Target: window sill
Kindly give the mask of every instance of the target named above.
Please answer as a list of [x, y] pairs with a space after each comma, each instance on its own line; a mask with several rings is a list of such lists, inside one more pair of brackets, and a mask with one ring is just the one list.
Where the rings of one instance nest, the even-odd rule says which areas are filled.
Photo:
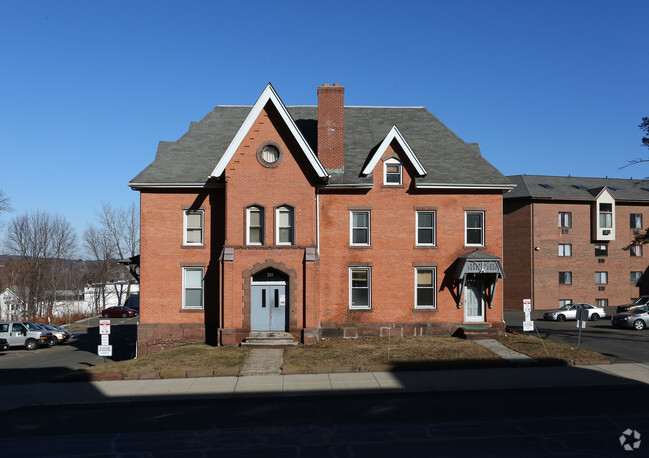
[[351, 312], [373, 312], [373, 310], [370, 306], [370, 308], [349, 308], [348, 311]]
[[466, 245], [466, 244], [462, 247], [465, 249], [475, 250], [476, 249], [487, 249], [486, 245]]
[[405, 186], [402, 184], [385, 184], [385, 183], [380, 187], [383, 188], [392, 188], [401, 189], [405, 189]]
[[181, 249], [198, 249], [205, 248], [207, 247], [203, 244], [197, 245], [199, 244], [183, 244], [182, 246], [181, 244]]
[[413, 249], [438, 249], [438, 246], [436, 245], [417, 245], [413, 246]]
[[204, 308], [181, 308], [180, 311], [180, 313], [193, 313], [204, 312]]
[[415, 308], [411, 310], [415, 313], [422, 312], [438, 312], [438, 309], [435, 307], [427, 307], [429, 308], [419, 307], [420, 308], [415, 307]]
[[371, 249], [372, 247], [372, 245], [349, 245], [348, 248], [353, 249]]

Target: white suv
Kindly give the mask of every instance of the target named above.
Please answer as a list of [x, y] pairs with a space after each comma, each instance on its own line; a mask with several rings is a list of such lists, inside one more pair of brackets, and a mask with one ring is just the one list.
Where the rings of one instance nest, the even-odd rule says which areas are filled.
[[28, 350], [34, 350], [41, 346], [50, 346], [54, 343], [52, 333], [41, 328], [32, 322], [26, 321], [0, 321], [0, 337], [7, 339], [10, 347], [23, 346]]

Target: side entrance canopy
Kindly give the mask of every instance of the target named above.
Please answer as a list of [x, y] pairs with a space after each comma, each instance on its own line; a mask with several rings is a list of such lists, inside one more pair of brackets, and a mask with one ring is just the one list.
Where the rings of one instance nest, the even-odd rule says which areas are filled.
[[505, 275], [499, 257], [476, 250], [458, 257], [455, 271], [453, 277], [459, 283], [458, 300], [458, 307], [460, 307], [462, 300], [467, 278], [470, 275], [478, 275], [487, 280], [487, 286], [488, 294], [486, 299], [489, 308], [492, 308], [496, 287], [498, 277], [505, 279]]

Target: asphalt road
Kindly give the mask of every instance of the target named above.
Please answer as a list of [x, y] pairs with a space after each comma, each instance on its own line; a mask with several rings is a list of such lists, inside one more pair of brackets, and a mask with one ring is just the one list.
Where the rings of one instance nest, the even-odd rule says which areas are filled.
[[[610, 323], [610, 316], [599, 320], [587, 322], [586, 328], [581, 330], [581, 348], [598, 352], [606, 356], [613, 362], [634, 362], [649, 363], [649, 330], [639, 331], [628, 329], [613, 328]], [[579, 330], [576, 326], [576, 321], [559, 322], [555, 321], [547, 321], [542, 319], [543, 311], [533, 311], [532, 316], [536, 331], [527, 333], [533, 335], [539, 335], [543, 338], [577, 347]], [[516, 311], [505, 311], [505, 321], [508, 327], [517, 332], [523, 332], [522, 323], [524, 319], [524, 313], [521, 309]], [[613, 310], [614, 315], [614, 308], [608, 308]]]
[[[70, 327], [75, 335], [68, 342], [47, 348], [42, 347], [34, 351], [28, 351], [21, 347], [11, 349], [5, 352], [0, 352], [0, 384], [39, 383], [47, 382], [56, 377], [77, 370], [104, 363], [104, 357], [97, 356], [97, 348], [100, 343], [99, 328], [99, 320], [104, 318], [94, 317]], [[117, 361], [134, 358], [135, 353], [138, 317], [132, 318], [112, 318], [109, 340], [113, 347], [113, 355], [106, 360]]]
[[[398, 455], [412, 457], [493, 457], [581, 456], [585, 457], [644, 456], [649, 448], [649, 421], [644, 400], [649, 393], [648, 386], [628, 386], [620, 393], [606, 387], [583, 389], [492, 391], [437, 393], [392, 393], [325, 396], [283, 396], [212, 400], [193, 399], [143, 403], [131, 402], [92, 405], [28, 408], [7, 412], [0, 433], [3, 456], [29, 455], [43, 457], [164, 457], [187, 456], [214, 457], [370, 457]], [[619, 439], [627, 429], [635, 430], [645, 439], [636, 450], [625, 452]]]

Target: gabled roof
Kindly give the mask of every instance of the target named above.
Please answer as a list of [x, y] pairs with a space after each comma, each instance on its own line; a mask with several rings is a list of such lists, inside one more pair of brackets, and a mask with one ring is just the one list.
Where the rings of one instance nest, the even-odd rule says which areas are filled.
[[238, 131], [211, 173], [210, 177], [220, 177], [224, 170], [243, 140], [250, 130], [263, 109], [269, 103], [273, 104], [305, 155], [312, 166], [318, 177], [323, 178], [328, 176], [326, 171], [296, 125], [285, 106], [270, 83], [268, 84], [242, 124]]
[[[418, 172], [425, 172], [416, 178], [415, 186], [425, 188], [511, 189], [513, 184], [483, 157], [477, 144], [464, 142], [427, 110], [422, 107], [351, 107], [344, 107], [345, 132], [344, 137], [344, 168], [339, 172], [330, 171], [329, 182], [324, 186], [357, 186], [370, 187], [373, 183], [372, 174], [368, 174], [365, 166], [374, 159], [378, 150], [387, 142], [397, 140]], [[221, 174], [246, 131], [248, 124], [256, 119], [255, 113], [270, 102], [275, 106], [319, 177], [327, 173], [317, 158], [317, 106], [284, 106], [272, 87], [268, 85], [254, 106], [218, 106], [200, 121], [191, 123], [188, 132], [175, 142], [160, 142], [155, 160], [128, 184], [135, 189], [150, 187], [204, 187], [212, 185], [209, 177]]]
[[378, 162], [392, 142], [396, 141], [405, 153], [407, 158], [415, 169], [418, 175], [416, 176], [425, 176], [427, 172], [407, 142], [403, 137], [396, 125], [391, 128], [391, 129], [387, 136], [383, 140], [379, 147], [371, 157], [369, 161], [360, 173], [363, 175], [369, 175], [376, 166]]
[[523, 198], [545, 200], [578, 200], [593, 201], [605, 190], [611, 194], [617, 201], [644, 201], [649, 202], [649, 180], [643, 179], [639, 180], [627, 179], [550, 176], [544, 175], [516, 175], [507, 177], [517, 185], [515, 189], [503, 196], [507, 199]]

